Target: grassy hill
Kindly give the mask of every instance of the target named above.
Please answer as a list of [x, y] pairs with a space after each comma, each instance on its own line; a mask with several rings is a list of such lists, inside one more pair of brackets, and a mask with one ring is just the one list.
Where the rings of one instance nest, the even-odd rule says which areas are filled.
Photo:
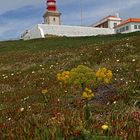
[[[97, 140], [112, 139], [116, 140], [123, 139], [139, 139], [140, 112], [140, 32], [135, 32], [135, 33], [104, 36], [71, 38], [63, 37], [58, 37], [25, 41], [21, 40], [17, 41], [10, 41], [0, 42], [0, 139], [10, 140], [19, 139], [24, 140], [55, 139], [64, 140], [62, 139], [71, 140]], [[100, 68], [106, 67], [112, 71], [113, 75], [112, 83], [108, 85], [100, 85], [97, 91], [93, 90], [95, 95], [92, 99], [87, 101], [81, 97], [81, 89], [77, 86], [66, 84], [60, 84], [55, 75], [64, 71], [69, 71], [73, 68], [75, 68], [79, 65], [83, 65], [91, 68], [95, 73]], [[89, 115], [85, 111], [85, 104], [90, 105], [90, 112], [91, 122], [85, 119], [85, 115]], [[101, 126], [105, 124], [109, 127], [107, 130], [103, 130]]]

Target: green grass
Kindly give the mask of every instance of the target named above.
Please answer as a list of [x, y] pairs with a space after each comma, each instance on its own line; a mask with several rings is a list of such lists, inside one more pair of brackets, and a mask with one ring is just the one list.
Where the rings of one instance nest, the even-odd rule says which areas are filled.
[[[104, 36], [89, 37], [67, 38], [67, 37], [39, 39], [26, 41], [21, 40], [17, 41], [8, 41], [0, 42], [0, 120], [0, 139], [4, 139], [8, 140], [15, 139], [31, 140], [38, 139], [79, 139], [112, 139], [117, 140], [126, 138], [131, 140], [140, 138], [139, 129], [140, 115], [135, 116], [136, 113], [140, 114], [139, 106], [140, 96], [140, 32], [135, 32], [135, 33]], [[97, 102], [91, 101], [90, 102], [92, 113], [93, 121], [87, 129], [85, 126], [85, 121], [83, 117], [83, 109], [84, 103], [81, 97], [80, 89], [78, 87], [67, 85], [60, 85], [56, 78], [57, 73], [74, 68], [81, 64], [90, 67], [95, 71], [102, 66], [112, 70], [113, 74], [112, 88], [107, 90], [108, 98], [102, 97], [102, 100], [97, 100]], [[109, 129], [107, 133], [102, 132], [101, 125], [108, 121]], [[46, 103], [44, 103], [44, 97], [41, 92], [46, 86], [48, 90]], [[82, 130], [79, 131], [78, 126], [82, 125]], [[103, 89], [100, 94], [102, 95], [106, 90]], [[24, 111], [19, 110], [24, 107]], [[52, 121], [56, 118], [56, 123]]]

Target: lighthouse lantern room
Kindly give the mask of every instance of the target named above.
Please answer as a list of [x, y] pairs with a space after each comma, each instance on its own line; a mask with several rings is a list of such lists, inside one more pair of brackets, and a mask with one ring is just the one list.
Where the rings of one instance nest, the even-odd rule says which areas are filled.
[[44, 18], [44, 22], [45, 24], [54, 25], [60, 25], [61, 23], [60, 19], [61, 13], [57, 10], [56, 5], [56, 0], [47, 0], [46, 2], [47, 6], [47, 10], [43, 16]]

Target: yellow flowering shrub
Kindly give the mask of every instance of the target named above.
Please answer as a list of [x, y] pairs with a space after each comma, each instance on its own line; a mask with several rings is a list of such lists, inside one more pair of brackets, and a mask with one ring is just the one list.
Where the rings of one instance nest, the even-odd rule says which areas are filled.
[[57, 76], [57, 80], [61, 82], [67, 83], [68, 80], [70, 76], [70, 72], [69, 71], [65, 71], [61, 73], [58, 73]]
[[87, 88], [86, 87], [82, 94], [82, 97], [85, 99], [89, 99], [90, 100], [93, 96], [94, 98], [94, 94], [91, 89]]
[[92, 69], [88, 67], [83, 65], [79, 65], [78, 67], [71, 69], [70, 74], [69, 83], [72, 84], [76, 85], [83, 88], [83, 91], [85, 87], [91, 85], [95, 84], [96, 80], [95, 74], [93, 70]]
[[106, 68], [99, 68], [97, 72], [96, 73], [96, 77], [98, 81], [103, 82], [106, 84], [109, 84], [112, 79], [113, 75], [111, 70], [107, 70]]

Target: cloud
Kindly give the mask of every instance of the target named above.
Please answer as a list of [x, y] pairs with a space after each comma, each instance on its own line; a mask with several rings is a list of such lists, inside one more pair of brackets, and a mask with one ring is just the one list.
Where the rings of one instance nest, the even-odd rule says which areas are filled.
[[41, 5], [43, 5], [45, 1], [43, 0], [1, 0], [0, 5], [0, 12], [1, 14], [6, 12], [12, 10], [22, 7], [29, 5], [33, 5], [34, 6], [43, 4]]
[[4, 13], [1, 15], [0, 16], [0, 40], [4, 39], [5, 38], [15, 38], [19, 37], [21, 32], [28, 28], [32, 27], [32, 26], [41, 22], [42, 20], [42, 8], [34, 6], [32, 6], [28, 5], [30, 6], [25, 6], [17, 9], [8, 11]]

